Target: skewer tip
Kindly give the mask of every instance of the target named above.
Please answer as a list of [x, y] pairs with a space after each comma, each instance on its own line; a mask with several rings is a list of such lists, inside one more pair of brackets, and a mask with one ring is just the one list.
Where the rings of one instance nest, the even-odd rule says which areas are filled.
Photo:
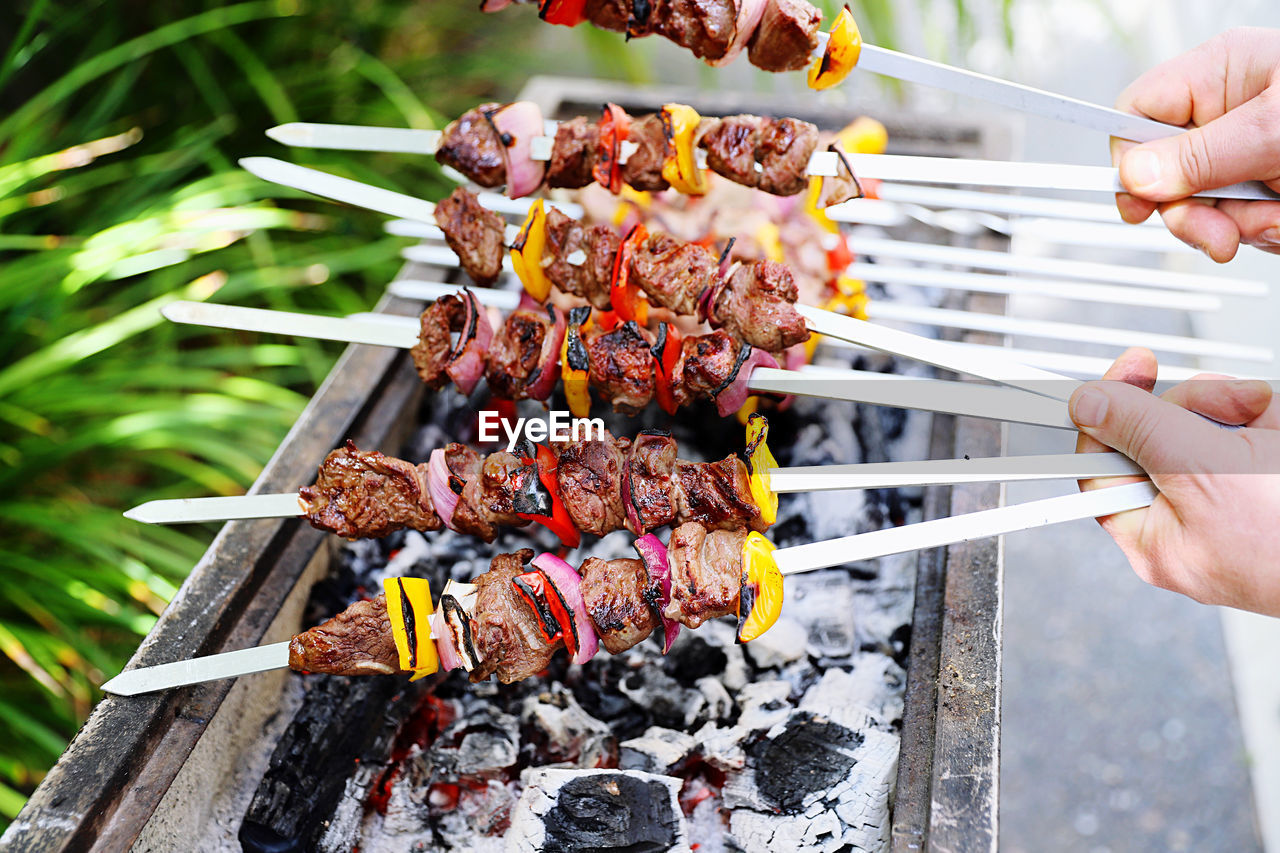
[[275, 126], [266, 130], [266, 135], [273, 140], [284, 145], [302, 147], [308, 146], [311, 138], [311, 134], [306, 125], [300, 122], [292, 122]]
[[145, 502], [124, 511], [123, 516], [128, 519], [144, 523], [151, 523], [148, 509], [153, 502]]
[[100, 688], [104, 693], [120, 696], [131, 696], [136, 695], [141, 691], [137, 689], [136, 684], [130, 684], [137, 679], [129, 679], [130, 672], [124, 672], [110, 679], [102, 684]]
[[283, 162], [276, 158], [263, 156], [242, 157], [237, 161], [240, 167], [259, 177], [263, 177], [262, 171], [274, 164]]

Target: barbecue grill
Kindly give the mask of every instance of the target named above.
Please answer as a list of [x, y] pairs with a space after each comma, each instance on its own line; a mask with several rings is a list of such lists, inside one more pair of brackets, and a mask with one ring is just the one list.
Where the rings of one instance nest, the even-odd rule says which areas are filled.
[[[260, 825], [280, 834], [293, 825], [295, 843], [315, 829], [301, 825], [307, 805], [357, 788], [366, 802], [392, 784], [373, 770], [408, 743], [407, 720], [428, 718], [446, 728], [428, 687], [403, 688], [398, 679], [316, 679], [308, 693], [289, 688], [293, 675], [275, 673], [102, 702], [17, 820], [10, 836], [25, 850], [157, 850], [234, 844]], [[890, 721], [900, 737], [891, 820], [892, 849], [996, 849], [999, 722], [1001, 554], [998, 540], [987, 539], [895, 558], [900, 570], [914, 577], [914, 604], [902, 644], [905, 675], [900, 723]], [[385, 559], [373, 545], [352, 549], [294, 519], [268, 519], [227, 523], [134, 657], [134, 665], [149, 665], [278, 641], [330, 614], [343, 594], [330, 579], [349, 575], [352, 561]], [[352, 345], [343, 355], [255, 484], [253, 493], [283, 492], [310, 481], [321, 458], [346, 439], [391, 453], [420, 440], [420, 423], [450, 416], [442, 399], [425, 394], [405, 351]], [[668, 90], [643, 90], [579, 80], [536, 78], [521, 95], [555, 119], [592, 112], [605, 100], [641, 112], [678, 99], [711, 116], [742, 111], [793, 116], [834, 130], [857, 116], [853, 111], [807, 109], [796, 103]], [[665, 824], [678, 794], [662, 771], [667, 740], [653, 745], [643, 736], [623, 740], [619, 751], [632, 772], [526, 770], [526, 787], [554, 791], [603, 784], [634, 805], [644, 827], [662, 826], [672, 847], [689, 843], [690, 826]], [[1008, 153], [1008, 136], [1001, 128], [901, 113], [882, 114], [894, 152], [1000, 159]], [[1002, 432], [993, 422], [913, 414], [929, 422], [914, 438], [934, 458], [999, 455]], [[994, 507], [1002, 500], [999, 484], [927, 488], [921, 496], [906, 495], [911, 513], [932, 518]], [[522, 798], [510, 816], [511, 834], [533, 827], [552, 839], [551, 805]], [[387, 296], [375, 309], [385, 314], [415, 316], [421, 304]], [[916, 223], [898, 233], [954, 243], [956, 236]], [[999, 312], [1000, 297], [973, 296], [966, 304]], [[322, 780], [314, 790], [288, 790], [288, 779]], [[880, 410], [866, 409], [857, 415], [867, 425], [881, 425]], [[348, 814], [319, 815], [326, 825], [359, 820]], [[440, 274], [408, 266], [401, 275], [423, 279]], [[247, 839], [265, 850], [279, 839], [265, 834]], [[496, 735], [487, 749], [500, 752], [511, 745]], [[982, 238], [982, 248], [1004, 248], [995, 238]], [[496, 716], [485, 724], [499, 730], [506, 722]], [[733, 794], [743, 803], [760, 792]]]

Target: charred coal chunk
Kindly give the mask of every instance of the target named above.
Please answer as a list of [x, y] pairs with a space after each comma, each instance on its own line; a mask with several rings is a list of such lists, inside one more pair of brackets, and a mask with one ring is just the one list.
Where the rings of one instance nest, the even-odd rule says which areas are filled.
[[522, 566], [534, 557], [531, 549], [523, 549], [513, 554], [499, 554], [493, 560], [489, 570], [474, 580], [478, 590], [472, 625], [476, 648], [483, 660], [469, 675], [473, 682], [482, 681], [496, 673], [499, 681], [506, 684], [532, 677], [547, 668], [556, 649], [563, 644], [559, 641], [548, 641], [538, 626], [537, 616], [519, 594], [513, 582], [514, 578], [526, 570]]
[[506, 171], [504, 149], [498, 134], [489, 117], [501, 108], [501, 104], [487, 103], [468, 111], [447, 126], [444, 131], [436, 154], [438, 162], [455, 168], [480, 186], [491, 188], [502, 186], [506, 181]]
[[580, 440], [567, 445], [558, 457], [557, 475], [561, 498], [574, 525], [583, 532], [601, 536], [623, 527], [625, 523], [625, 509], [622, 502], [621, 487], [626, 454], [629, 444], [626, 439], [618, 440], [607, 434], [601, 438]]
[[625, 414], [636, 414], [647, 406], [653, 397], [655, 384], [653, 369], [652, 343], [634, 322], [628, 322], [609, 332], [588, 331], [584, 341], [588, 351], [590, 363], [590, 384], [606, 399], [612, 401], [614, 411]]
[[779, 72], [803, 69], [810, 63], [812, 51], [817, 47], [817, 33], [822, 17], [821, 12], [805, 0], [767, 0], [761, 21], [748, 46], [748, 58], [752, 65], [767, 71]]
[[434, 510], [426, 483], [425, 473], [419, 466], [373, 451], [361, 451], [349, 441], [345, 446], [330, 452], [320, 467], [315, 484], [300, 489], [300, 505], [308, 521], [316, 528], [332, 532], [345, 538], [380, 538], [405, 527], [423, 531], [439, 530], [441, 523]]
[[648, 637], [659, 624], [650, 602], [654, 598], [655, 592], [642, 562], [634, 559], [617, 559], [607, 561], [593, 557], [587, 559], [581, 567], [583, 596], [587, 611], [605, 649], [612, 654], [619, 654], [636, 645]]
[[508, 315], [500, 332], [494, 335], [486, 359], [485, 376], [492, 394], [500, 399], [521, 400], [528, 396], [527, 387], [539, 364], [543, 343], [551, 325], [544, 311], [515, 310]]
[[687, 847], [687, 829], [677, 801], [680, 780], [636, 771], [596, 770], [578, 771], [542, 769], [525, 773], [526, 791], [517, 807], [513, 828], [539, 823], [543, 840], [541, 849], [549, 851], [659, 851]]
[[586, 186], [593, 182], [592, 169], [598, 133], [595, 125], [581, 115], [568, 121], [561, 122], [557, 128], [546, 176], [547, 185], [552, 188], [563, 188], [578, 189]]
[[757, 187], [760, 177], [756, 167], [756, 151], [765, 119], [754, 115], [736, 115], [720, 119], [717, 124], [701, 136], [699, 144], [707, 153], [707, 164], [711, 170], [736, 183], [750, 187]]
[[627, 141], [637, 146], [628, 158], [622, 169], [622, 179], [635, 190], [659, 192], [667, 189], [670, 185], [661, 173], [666, 156], [667, 144], [661, 118], [656, 114], [650, 114], [632, 122], [627, 135]]
[[864, 742], [865, 736], [837, 723], [807, 712], [796, 712], [791, 716], [783, 730], [772, 739], [762, 740], [748, 747], [747, 754], [755, 772], [756, 785], [768, 804], [780, 814], [798, 814], [809, 795], [827, 791], [848, 777], [857, 760], [853, 754]]
[[799, 292], [788, 266], [773, 261], [763, 260], [737, 266], [726, 285], [716, 294], [713, 308], [714, 316], [721, 321], [728, 332], [751, 345], [772, 353], [778, 353], [809, 338], [809, 332], [803, 318], [795, 308]]
[[460, 264], [469, 277], [479, 285], [488, 287], [493, 284], [501, 274], [505, 234], [505, 222], [499, 215], [483, 207], [476, 196], [459, 186], [445, 199], [435, 206], [435, 221], [443, 231], [447, 244], [457, 254]]
[[808, 187], [808, 166], [819, 140], [818, 130], [815, 125], [794, 118], [770, 119], [761, 130], [755, 156], [761, 167], [758, 188], [772, 194], [784, 196], [796, 195]]
[[649, 296], [651, 302], [666, 307], [679, 314], [691, 315], [696, 312], [699, 295], [715, 282], [719, 267], [717, 257], [702, 246], [677, 239], [665, 233], [658, 233], [650, 236], [640, 245], [631, 260], [631, 279]]

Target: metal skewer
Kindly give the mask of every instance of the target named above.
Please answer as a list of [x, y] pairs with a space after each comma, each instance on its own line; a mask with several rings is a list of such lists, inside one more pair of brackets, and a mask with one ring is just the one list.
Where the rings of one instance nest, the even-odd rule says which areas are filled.
[[[1143, 482], [986, 510], [776, 550], [771, 553], [783, 575], [824, 569], [902, 552], [937, 547], [1070, 521], [1107, 515], [1148, 506], [1159, 493], [1151, 483]], [[119, 695], [133, 695], [211, 680], [288, 667], [288, 642], [126, 671], [105, 683], [102, 690]]]

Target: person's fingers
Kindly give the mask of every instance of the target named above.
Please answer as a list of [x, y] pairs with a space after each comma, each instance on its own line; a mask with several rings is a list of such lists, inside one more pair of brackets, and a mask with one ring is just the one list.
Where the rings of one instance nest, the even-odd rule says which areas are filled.
[[1251, 180], [1280, 183], [1280, 135], [1275, 129], [1280, 122], [1280, 88], [1265, 89], [1249, 100], [1204, 125], [1174, 136], [1136, 146], [1125, 153], [1119, 164], [1120, 180], [1129, 193], [1151, 201], [1163, 202], [1185, 198], [1203, 190]]
[[1160, 204], [1158, 208], [1165, 225], [1174, 236], [1201, 252], [1217, 263], [1224, 263], [1233, 259], [1239, 248], [1240, 232], [1235, 222], [1231, 217], [1217, 209], [1212, 199], [1191, 198], [1178, 201]]
[[1234, 221], [1240, 236], [1240, 241], [1270, 253], [1280, 253], [1280, 202], [1225, 200], [1220, 200], [1216, 208]]
[[1115, 196], [1117, 208], [1122, 219], [1128, 224], [1140, 224], [1146, 221], [1157, 208], [1157, 204], [1138, 198], [1127, 193], [1117, 193]]
[[[1127, 350], [1118, 357], [1103, 375], [1102, 379], [1127, 383], [1149, 392], [1155, 387], [1158, 367], [1156, 357], [1149, 349], [1134, 347]], [[1088, 452], [1104, 452], [1112, 449], [1086, 433], [1080, 432], [1077, 438], [1076, 451], [1081, 453]], [[1135, 481], [1141, 478], [1134, 478], [1130, 480], [1080, 480], [1079, 485], [1082, 490], [1122, 484]]]
[[1216, 374], [1199, 374], [1188, 381], [1178, 384], [1160, 396], [1164, 400], [1222, 423], [1234, 425], [1250, 424], [1265, 413], [1271, 404], [1273, 396], [1272, 389], [1268, 383], [1260, 380], [1242, 380]]

